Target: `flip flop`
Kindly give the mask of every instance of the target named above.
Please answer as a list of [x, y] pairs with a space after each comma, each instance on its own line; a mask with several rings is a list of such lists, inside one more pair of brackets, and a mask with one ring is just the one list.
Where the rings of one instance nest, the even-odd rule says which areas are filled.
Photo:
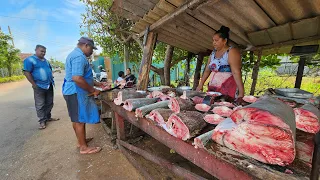
[[40, 123], [38, 129], [41, 130], [45, 129], [46, 127], [45, 123]]
[[[88, 143], [94, 139], [92, 138], [86, 138], [85, 142], [86, 140], [86, 143]], [[80, 147], [78, 143], [77, 148], [79, 148]]]
[[61, 119], [59, 118], [52, 118], [48, 119], [48, 121], [57, 121]]
[[99, 152], [103, 149], [100, 147], [87, 147], [89, 148], [85, 151], [81, 151], [80, 149], [80, 154], [94, 154]]

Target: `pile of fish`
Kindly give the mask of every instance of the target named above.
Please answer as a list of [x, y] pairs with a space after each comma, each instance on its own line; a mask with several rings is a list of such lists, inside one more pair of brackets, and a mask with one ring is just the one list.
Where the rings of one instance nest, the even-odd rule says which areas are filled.
[[283, 166], [290, 164], [295, 159], [295, 136], [296, 129], [295, 120], [295, 116], [292, 108], [280, 101], [271, 97], [263, 97], [253, 104], [243, 107], [233, 112], [229, 119], [234, 123], [231, 128], [224, 128], [224, 124], [220, 124], [215, 129], [212, 137], [214, 141], [236, 151], [265, 163]]
[[135, 112], [136, 119], [145, 117], [153, 121], [174, 137], [178, 138], [185, 141], [194, 137], [193, 144], [196, 148], [205, 148], [207, 142], [212, 140], [217, 143], [264, 163], [284, 166], [290, 164], [296, 157], [309, 163], [312, 156], [312, 146], [306, 148], [305, 144], [311, 144], [308, 142], [296, 141], [296, 128], [309, 133], [317, 133], [320, 129], [320, 113], [318, 109], [311, 105], [300, 106], [291, 102], [285, 102], [269, 96], [265, 96], [258, 98], [251, 96], [246, 96], [242, 98], [247, 104], [240, 106], [235, 104], [233, 99], [227, 96], [210, 94], [194, 91], [183, 91], [171, 88], [159, 90], [148, 93], [129, 90], [124, 90], [120, 91], [114, 101], [115, 105], [122, 105], [124, 109]]

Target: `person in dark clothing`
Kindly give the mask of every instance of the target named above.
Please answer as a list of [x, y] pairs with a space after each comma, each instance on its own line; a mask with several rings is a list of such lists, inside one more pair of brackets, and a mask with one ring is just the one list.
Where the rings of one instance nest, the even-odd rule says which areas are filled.
[[53, 88], [54, 84], [54, 81], [52, 72], [52, 68], [49, 62], [45, 58], [46, 51], [46, 47], [41, 45], [37, 45], [35, 50], [35, 54], [25, 59], [23, 63], [24, 65], [23, 70], [26, 77], [31, 84], [34, 92], [34, 96], [35, 104], [37, 115], [39, 119], [39, 129], [46, 129], [46, 122], [59, 120], [59, 118], [51, 118], [51, 111], [53, 107], [54, 92]]
[[125, 79], [127, 83], [130, 82], [132, 82], [134, 85], [136, 82], [136, 78], [132, 73], [131, 75], [131, 70], [132, 69], [128, 68], [126, 70], [127, 75], [126, 73]]

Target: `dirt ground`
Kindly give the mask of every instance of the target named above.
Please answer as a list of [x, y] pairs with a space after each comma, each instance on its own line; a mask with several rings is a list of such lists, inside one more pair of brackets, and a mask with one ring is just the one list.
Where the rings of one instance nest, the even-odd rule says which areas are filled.
[[[70, 120], [67, 113], [67, 109], [61, 91], [61, 83], [63, 76], [59, 75], [55, 78], [57, 85], [55, 91], [55, 104], [52, 113], [54, 117], [60, 117], [60, 121], [49, 123], [46, 129], [42, 130], [37, 130], [38, 125], [36, 119], [25, 119], [21, 118], [17, 120], [31, 124], [33, 131], [31, 136], [23, 144], [19, 149], [14, 150], [16, 155], [9, 160], [5, 160], [2, 167], [6, 168], [0, 168], [1, 174], [1, 179], [15, 180], [19, 179], [28, 180], [55, 180], [59, 179], [64, 180], [84, 180], [88, 179], [92, 180], [105, 179], [144, 179], [139, 173], [128, 161], [124, 155], [118, 150], [113, 149], [113, 145], [110, 141], [110, 137], [107, 136], [101, 124], [87, 126], [87, 137], [95, 138], [88, 144], [94, 146], [102, 146], [103, 150], [100, 153], [91, 155], [80, 155], [76, 145], [76, 138], [73, 131]], [[19, 82], [4, 84], [0, 86], [2, 95], [10, 96], [14, 89], [21, 95], [25, 92], [29, 98], [32, 91], [28, 92], [21, 91], [20, 89], [26, 89], [30, 88], [30, 84], [25, 80]], [[35, 109], [31, 109], [33, 116], [35, 118]], [[19, 113], [18, 107], [14, 112]], [[30, 101], [29, 107], [33, 106]], [[20, 137], [17, 136], [12, 139]]]

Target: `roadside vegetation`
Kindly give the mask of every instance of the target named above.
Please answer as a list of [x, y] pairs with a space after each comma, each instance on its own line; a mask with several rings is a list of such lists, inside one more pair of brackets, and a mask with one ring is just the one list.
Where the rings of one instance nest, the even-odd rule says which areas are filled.
[[23, 79], [26, 77], [23, 75], [17, 75], [19, 76], [4, 77], [0, 77], [0, 83], [4, 83], [18, 81]]

